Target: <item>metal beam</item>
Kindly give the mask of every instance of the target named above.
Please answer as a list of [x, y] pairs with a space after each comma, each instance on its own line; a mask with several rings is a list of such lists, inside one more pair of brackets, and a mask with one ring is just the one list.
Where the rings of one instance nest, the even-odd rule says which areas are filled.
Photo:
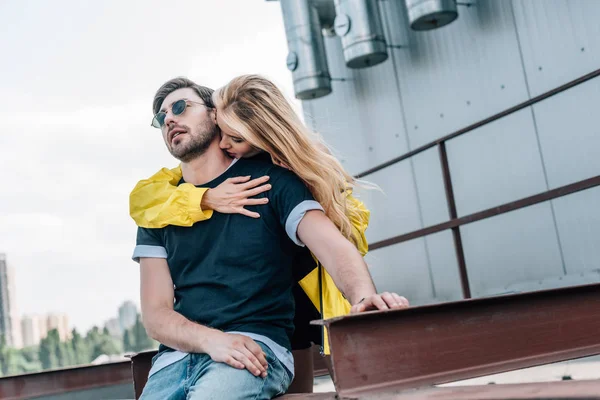
[[[433, 388], [405, 391], [388, 391], [380, 393], [367, 393], [352, 397], [353, 400], [463, 400], [565, 400], [573, 399], [600, 400], [600, 380], [588, 380], [586, 381], [572, 381], [514, 384], [484, 385]], [[286, 395], [280, 399], [284, 400], [343, 400], [347, 398], [338, 396], [334, 393], [317, 393], [309, 394]]]
[[336, 390], [342, 397], [382, 391], [421, 387], [581, 357], [600, 354], [600, 284], [574, 287], [416, 307], [397, 311], [372, 312], [316, 322], [328, 325]]
[[135, 397], [135, 399], [139, 399], [142, 393], [143, 389], [147, 382], [149, 373], [152, 365], [152, 359], [157, 353], [157, 351], [146, 351], [131, 355], [131, 367], [133, 378]]
[[69, 392], [79, 391], [123, 384], [132, 383], [131, 365], [129, 361], [62, 369], [0, 378], [0, 399], [7, 400], [12, 400], [54, 395]]
[[564, 196], [595, 187], [600, 186], [600, 175], [594, 177], [573, 183], [541, 193], [515, 201], [503, 204], [495, 207], [441, 223], [373, 243], [368, 246], [370, 251], [407, 241], [422, 237], [449, 229], [453, 229], [463, 225], [475, 222], [492, 217], [527, 207]]
[[[454, 195], [452, 182], [445, 141], [438, 145], [438, 149], [444, 184], [449, 217], [452, 221], [457, 218], [456, 204]], [[464, 300], [472, 297], [469, 283], [468, 274], [461, 236], [460, 228], [457, 226], [452, 228], [453, 240], [461, 284], [461, 287]]]

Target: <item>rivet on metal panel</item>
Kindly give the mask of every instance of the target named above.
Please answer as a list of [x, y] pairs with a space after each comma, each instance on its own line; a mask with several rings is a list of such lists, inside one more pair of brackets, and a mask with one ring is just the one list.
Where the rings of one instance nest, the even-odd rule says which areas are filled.
[[585, 51], [585, 47], [582, 47], [581, 50], [581, 52], [584, 52]]
[[538, 69], [540, 71], [542, 71], [543, 68], [541, 67], [543, 66], [539, 66]]
[[417, 130], [418, 130], [418, 125], [415, 125], [414, 129]]
[[373, 151], [373, 147], [369, 146], [368, 150], [369, 148], [369, 151]]
[[466, 101], [466, 103], [468, 106], [472, 104], [471, 103], [470, 101]]
[[395, 134], [395, 137], [398, 138], [401, 136], [399, 134]]
[[444, 118], [444, 114], [442, 112], [440, 115], [440, 118]]
[[505, 85], [501, 85], [501, 89], [505, 89]]

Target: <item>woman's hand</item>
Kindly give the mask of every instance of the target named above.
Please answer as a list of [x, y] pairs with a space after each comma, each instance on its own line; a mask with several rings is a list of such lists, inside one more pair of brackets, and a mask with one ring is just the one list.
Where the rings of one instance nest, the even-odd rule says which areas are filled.
[[202, 198], [201, 205], [201, 209], [210, 209], [222, 213], [231, 214], [236, 213], [248, 216], [254, 218], [260, 218], [259, 214], [243, 208], [248, 205], [262, 205], [268, 203], [268, 199], [264, 198], [252, 199], [250, 198], [271, 189], [271, 184], [263, 184], [269, 180], [269, 176], [264, 176], [250, 181], [250, 176], [229, 178], [215, 188], [207, 190]]

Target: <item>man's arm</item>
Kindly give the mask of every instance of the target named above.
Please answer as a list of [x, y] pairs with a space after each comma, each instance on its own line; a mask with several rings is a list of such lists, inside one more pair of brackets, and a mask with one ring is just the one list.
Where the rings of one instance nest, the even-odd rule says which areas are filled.
[[214, 361], [222, 362], [239, 369], [247, 369], [256, 376], [261, 375], [266, 376], [267, 361], [260, 346], [250, 338], [240, 335], [228, 334], [190, 321], [173, 309], [174, 290], [172, 280], [166, 259], [162, 258], [145, 258], [140, 258], [142, 320], [147, 331], [152, 338], [169, 347], [188, 353], [208, 353]]
[[313, 253], [320, 261], [332, 277], [335, 283], [350, 301], [353, 313], [376, 309], [382, 310], [391, 309], [398, 309], [408, 307], [408, 302], [405, 298], [394, 293], [386, 292], [378, 295], [367, 267], [361, 255], [353, 244], [343, 237], [337, 228], [322, 211], [312, 210], [305, 213], [297, 228], [297, 236]]

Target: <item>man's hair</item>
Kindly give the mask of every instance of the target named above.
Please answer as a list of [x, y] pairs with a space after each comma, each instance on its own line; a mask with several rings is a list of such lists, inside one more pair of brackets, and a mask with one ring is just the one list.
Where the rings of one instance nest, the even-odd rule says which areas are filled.
[[159, 88], [154, 97], [153, 104], [153, 112], [154, 114], [158, 113], [165, 98], [171, 93], [179, 89], [186, 88], [192, 88], [202, 100], [207, 108], [214, 108], [212, 97], [214, 90], [207, 87], [201, 86], [189, 79], [184, 77], [177, 77], [166, 82]]

